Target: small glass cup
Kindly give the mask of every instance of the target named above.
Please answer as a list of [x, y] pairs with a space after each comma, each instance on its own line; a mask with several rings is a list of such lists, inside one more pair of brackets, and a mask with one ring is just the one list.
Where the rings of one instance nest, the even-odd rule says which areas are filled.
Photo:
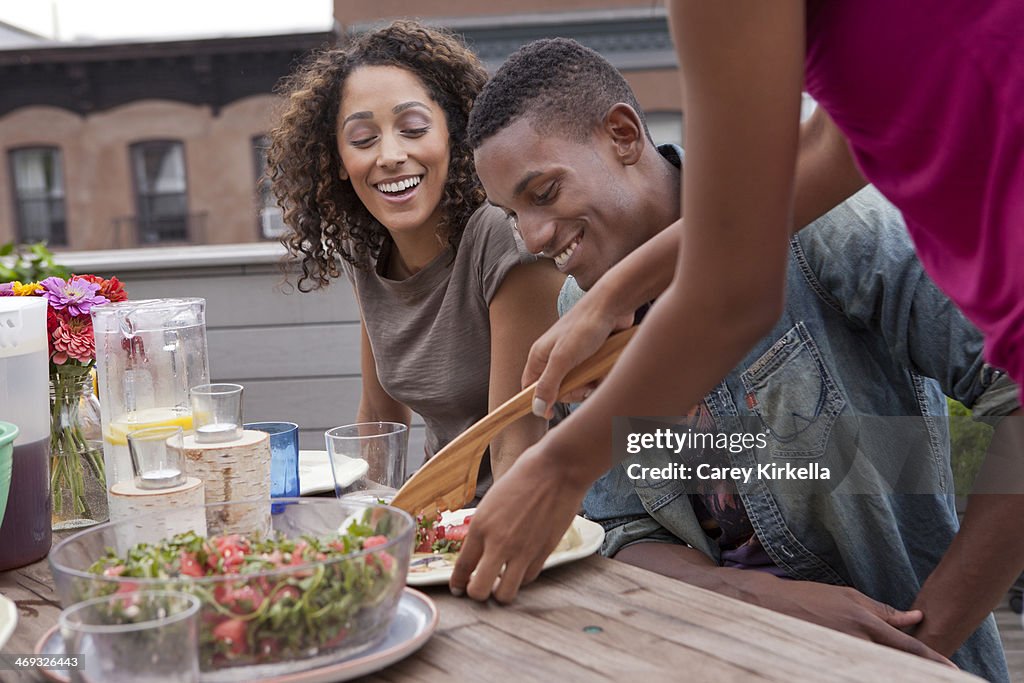
[[338, 497], [346, 493], [371, 489], [388, 489], [395, 492], [405, 482], [408, 429], [405, 424], [388, 422], [372, 422], [347, 425], [333, 428], [325, 433], [325, 440], [335, 482], [335, 490]]
[[261, 431], [270, 434], [271, 460], [271, 497], [298, 497], [300, 492], [299, 485], [298, 452], [299, 452], [298, 425], [290, 422], [258, 422], [244, 424], [245, 429]]
[[76, 683], [94, 682], [115, 683], [195, 683], [199, 680], [198, 619], [200, 601], [196, 596], [176, 591], [141, 590], [117, 593], [74, 604], [61, 612], [58, 621], [66, 652], [80, 654], [84, 661], [83, 666], [71, 670], [71, 680]]
[[238, 384], [219, 383], [194, 386], [190, 391], [196, 442], [204, 443], [216, 443], [233, 441], [241, 438], [243, 429], [242, 424], [242, 400], [243, 386]]
[[186, 479], [184, 460], [183, 429], [179, 426], [162, 426], [135, 430], [128, 433], [127, 438], [136, 486], [141, 489], [158, 489], [171, 488], [185, 483]]

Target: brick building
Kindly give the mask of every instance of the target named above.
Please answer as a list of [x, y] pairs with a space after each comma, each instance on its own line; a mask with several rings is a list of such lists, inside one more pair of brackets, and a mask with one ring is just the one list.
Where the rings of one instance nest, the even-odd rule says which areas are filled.
[[[0, 242], [46, 240], [56, 250], [88, 250], [178, 244], [226, 244], [274, 239], [281, 230], [280, 212], [258, 180], [262, 173], [264, 137], [273, 122], [278, 99], [272, 89], [299, 58], [320, 45], [337, 43], [409, 12], [407, 0], [334, 0], [334, 30], [322, 32], [171, 41], [55, 43], [13, 31], [7, 42], [0, 38]], [[679, 89], [664, 8], [652, 0], [422, 0], [415, 5], [417, 18], [460, 32], [492, 71], [517, 46], [541, 37], [567, 35], [601, 52], [626, 75], [650, 117], [651, 130], [658, 141], [680, 140]]]

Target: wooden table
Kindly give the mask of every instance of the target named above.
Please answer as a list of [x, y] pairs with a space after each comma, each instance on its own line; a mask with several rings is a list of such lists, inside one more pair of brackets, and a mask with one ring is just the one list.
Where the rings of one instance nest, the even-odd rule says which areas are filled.
[[[457, 683], [463, 681], [580, 681], [641, 679], [646, 682], [670, 680], [723, 681], [887, 681], [899, 678], [901, 683], [982, 680], [925, 660], [773, 612], [617, 562], [596, 556], [545, 572], [537, 582], [522, 593], [513, 607], [452, 598], [445, 587], [426, 590], [441, 612], [440, 626], [429, 642], [414, 655], [362, 681]], [[30, 653], [43, 633], [56, 623], [59, 607], [46, 561], [0, 574], [0, 590], [19, 606], [19, 624], [4, 652]], [[0, 681], [44, 681], [38, 673], [0, 671]]]

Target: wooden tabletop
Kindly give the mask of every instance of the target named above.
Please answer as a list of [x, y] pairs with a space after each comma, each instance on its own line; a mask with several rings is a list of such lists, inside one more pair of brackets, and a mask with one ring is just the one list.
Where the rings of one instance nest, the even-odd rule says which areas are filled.
[[[901, 683], [981, 680], [973, 676], [906, 654], [760, 608], [615, 561], [595, 556], [546, 572], [510, 606], [453, 598], [444, 587], [426, 590], [440, 610], [440, 625], [431, 639], [418, 653], [364, 680], [377, 682], [544, 681], [644, 680], [775, 681], [889, 681], [898, 676]], [[40, 637], [56, 623], [59, 605], [46, 561], [0, 574], [0, 592], [18, 603], [19, 623], [4, 652], [31, 653]], [[44, 681], [36, 672], [0, 671], [0, 681]]]

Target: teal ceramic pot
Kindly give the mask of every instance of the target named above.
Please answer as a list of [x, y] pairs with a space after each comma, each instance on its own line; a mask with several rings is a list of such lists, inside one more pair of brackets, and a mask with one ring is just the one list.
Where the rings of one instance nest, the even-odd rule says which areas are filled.
[[2, 525], [7, 504], [11, 478], [13, 461], [13, 443], [19, 432], [18, 427], [10, 423], [0, 421], [0, 525]]

